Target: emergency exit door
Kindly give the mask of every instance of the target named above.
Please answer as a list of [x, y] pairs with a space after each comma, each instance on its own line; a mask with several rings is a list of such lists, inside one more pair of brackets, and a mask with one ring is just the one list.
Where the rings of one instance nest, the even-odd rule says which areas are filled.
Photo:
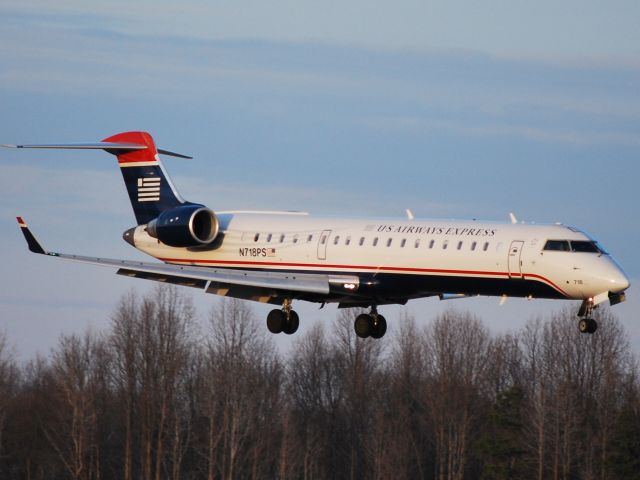
[[326, 260], [326, 254], [327, 246], [331, 232], [331, 230], [324, 230], [320, 235], [318, 242], [317, 249], [317, 256], [319, 260]]

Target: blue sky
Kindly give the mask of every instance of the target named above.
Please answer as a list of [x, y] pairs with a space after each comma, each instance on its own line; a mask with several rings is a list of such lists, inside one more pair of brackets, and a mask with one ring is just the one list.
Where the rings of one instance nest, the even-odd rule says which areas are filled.
[[[640, 276], [640, 231], [637, 220], [640, 137], [640, 4], [636, 2], [548, 2], [490, 1], [470, 7], [462, 2], [355, 2], [135, 2], [3, 2], [0, 8], [0, 143], [27, 143], [93, 141], [130, 129], [151, 131], [160, 147], [193, 155], [194, 161], [166, 160], [167, 166], [183, 195], [218, 210], [234, 208], [302, 209], [324, 214], [402, 216], [406, 207], [423, 217], [506, 219], [510, 210], [526, 221], [567, 223], [589, 230], [619, 259], [634, 282], [627, 303], [614, 309], [630, 331], [636, 349], [640, 351], [636, 290]], [[13, 217], [23, 214], [50, 250], [124, 258], [144, 258], [119, 238], [134, 222], [114, 158], [99, 152], [0, 151], [0, 235], [3, 272], [0, 282], [0, 325], [22, 356], [49, 349], [60, 333], [103, 328], [120, 295], [132, 287], [144, 293], [149, 283], [116, 277], [111, 270], [70, 264], [27, 254]], [[450, 306], [476, 311], [498, 331], [520, 326], [527, 318], [565, 306], [560, 302], [514, 300], [499, 308], [496, 299], [466, 299]], [[445, 301], [412, 301], [406, 309], [419, 318], [447, 308]], [[332, 319], [336, 310], [299, 306], [307, 321]], [[204, 312], [216, 299], [196, 293], [194, 301]]]

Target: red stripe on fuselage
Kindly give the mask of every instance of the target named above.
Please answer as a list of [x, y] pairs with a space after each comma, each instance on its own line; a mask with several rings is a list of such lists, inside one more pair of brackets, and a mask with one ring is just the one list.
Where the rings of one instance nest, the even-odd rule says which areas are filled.
[[[510, 277], [509, 272], [483, 271], [475, 271], [448, 269], [432, 269], [409, 267], [376, 266], [362, 265], [313, 264], [305, 263], [291, 263], [269, 262], [245, 261], [213, 260], [191, 260], [168, 258], [159, 258], [162, 262], [174, 263], [221, 265], [256, 266], [271, 267], [275, 266], [280, 267], [300, 267], [318, 269], [344, 269], [348, 270], [393, 271], [433, 274], [443, 273], [442, 274], [490, 276]], [[569, 295], [554, 283], [545, 277], [535, 274], [522, 273], [521, 278], [529, 277], [538, 279], [548, 284], [565, 296], [570, 297]]]

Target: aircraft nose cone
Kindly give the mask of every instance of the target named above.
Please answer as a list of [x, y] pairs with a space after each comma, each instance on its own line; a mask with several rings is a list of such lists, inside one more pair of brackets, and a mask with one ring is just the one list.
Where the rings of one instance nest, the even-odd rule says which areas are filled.
[[630, 287], [630, 282], [626, 274], [622, 270], [618, 270], [609, 280], [610, 284], [609, 291], [614, 293], [618, 293], [623, 291]]

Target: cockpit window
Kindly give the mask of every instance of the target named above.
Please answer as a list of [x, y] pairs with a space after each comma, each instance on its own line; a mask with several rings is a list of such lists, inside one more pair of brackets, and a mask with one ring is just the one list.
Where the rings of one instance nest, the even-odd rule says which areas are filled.
[[607, 254], [595, 241], [581, 240], [570, 241], [566, 240], [548, 240], [544, 247], [544, 251], [569, 251], [587, 253], [592, 253]]
[[598, 246], [595, 242], [591, 241], [571, 241], [572, 251], [578, 252], [595, 253], [604, 253]]
[[565, 240], [548, 240], [544, 246], [544, 250], [553, 251], [570, 251], [569, 241]]

